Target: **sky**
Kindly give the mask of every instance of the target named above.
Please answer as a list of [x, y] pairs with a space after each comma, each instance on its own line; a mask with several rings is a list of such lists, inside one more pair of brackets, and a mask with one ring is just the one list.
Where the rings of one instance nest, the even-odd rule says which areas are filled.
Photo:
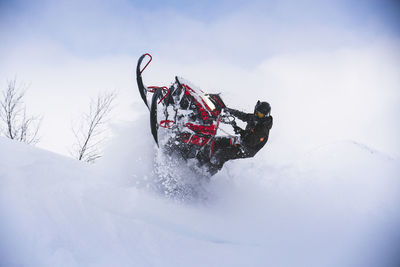
[[43, 116], [39, 147], [67, 155], [73, 141], [71, 126], [87, 110], [90, 99], [100, 92], [115, 91], [119, 94], [112, 115], [112, 124], [131, 123], [138, 116], [147, 116], [136, 87], [134, 73], [137, 57], [146, 52], [153, 54], [153, 62], [144, 75], [147, 85], [170, 85], [175, 75], [183, 76], [206, 91], [220, 92], [228, 106], [251, 112], [257, 99], [264, 99], [270, 102], [275, 121], [271, 142], [278, 159], [299, 155], [319, 146], [342, 139], [354, 140], [394, 157], [400, 156], [395, 147], [400, 145], [398, 120], [400, 112], [399, 70], [400, 5], [394, 1], [349, 1], [180, 1], [176, 0], [166, 1], [54, 1], [40, 0], [36, 1], [0, 1], [0, 81], [3, 89], [8, 80], [15, 78], [28, 87], [25, 100], [28, 112]]

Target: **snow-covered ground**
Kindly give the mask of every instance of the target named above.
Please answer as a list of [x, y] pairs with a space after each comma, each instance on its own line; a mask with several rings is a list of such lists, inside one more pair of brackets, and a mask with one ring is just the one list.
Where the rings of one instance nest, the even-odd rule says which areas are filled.
[[339, 141], [319, 146], [293, 161], [272, 160], [276, 145], [273, 141], [253, 159], [231, 161], [208, 182], [199, 183], [189, 195], [173, 192], [165, 180], [161, 181], [154, 168], [163, 168], [149, 132], [134, 129], [148, 129], [148, 118], [137, 120], [128, 125], [115, 127], [115, 136], [101, 161], [93, 166], [0, 137], [0, 266], [268, 266], [347, 267], [398, 266], [400, 246], [400, 164], [399, 160], [354, 141]]

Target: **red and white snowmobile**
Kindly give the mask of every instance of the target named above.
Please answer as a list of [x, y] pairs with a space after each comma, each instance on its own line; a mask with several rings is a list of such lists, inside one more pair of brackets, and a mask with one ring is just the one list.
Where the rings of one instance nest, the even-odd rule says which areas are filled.
[[[148, 54], [143, 54], [138, 61], [136, 71], [138, 88], [142, 99], [150, 112], [150, 120], [151, 132], [157, 145], [164, 148], [170, 152], [178, 152], [185, 160], [192, 159], [197, 160], [198, 166], [205, 166], [212, 175], [216, 172], [210, 160], [214, 153], [214, 140], [221, 123], [230, 124], [233, 122], [231, 117], [226, 116], [222, 114], [225, 106], [219, 94], [210, 94], [206, 93], [192, 85], [187, 81], [179, 77], [175, 77], [175, 81], [169, 88], [164, 86], [144, 86], [142, 78], [142, 74], [153, 58]], [[148, 58], [146, 65], [142, 68], [142, 61], [146, 58]], [[162, 139], [160, 135], [161, 130], [164, 134]]]

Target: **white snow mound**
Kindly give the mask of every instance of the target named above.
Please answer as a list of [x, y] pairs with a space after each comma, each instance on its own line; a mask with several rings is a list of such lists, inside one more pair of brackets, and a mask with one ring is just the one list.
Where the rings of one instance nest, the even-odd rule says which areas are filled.
[[[397, 266], [400, 246], [400, 212], [398, 203], [400, 199], [400, 165], [398, 161], [356, 142], [347, 141], [327, 145], [310, 152], [294, 163], [283, 166], [271, 166], [263, 158], [267, 151], [253, 159], [232, 161], [208, 182], [199, 183], [201, 194], [180, 201], [156, 188], [158, 176], [153, 171], [157, 156], [151, 137], [142, 136], [138, 142], [134, 137], [131, 143], [114, 142], [101, 162], [96, 165], [88, 165], [0, 137], [0, 266], [233, 266], [309, 266], [334, 267]], [[131, 131], [120, 132], [119, 138], [126, 141]]]

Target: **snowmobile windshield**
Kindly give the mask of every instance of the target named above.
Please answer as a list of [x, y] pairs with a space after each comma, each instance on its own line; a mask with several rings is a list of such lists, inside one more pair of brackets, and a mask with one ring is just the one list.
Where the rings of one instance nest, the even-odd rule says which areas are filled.
[[201, 94], [201, 96], [204, 102], [209, 108], [212, 111], [214, 111], [216, 108], [214, 104], [211, 99], [211, 97], [207, 94]]

